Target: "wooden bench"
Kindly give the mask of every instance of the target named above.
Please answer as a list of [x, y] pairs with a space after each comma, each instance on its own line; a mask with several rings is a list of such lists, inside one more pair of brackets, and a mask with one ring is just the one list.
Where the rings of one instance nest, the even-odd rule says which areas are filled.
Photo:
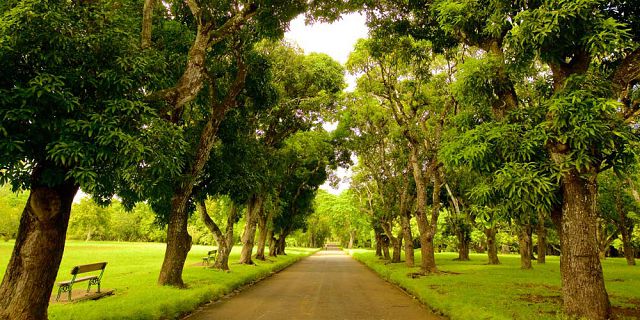
[[[68, 292], [68, 300], [71, 301], [72, 289], [73, 285], [79, 282], [88, 281], [87, 293], [89, 292], [92, 285], [97, 285], [97, 293], [100, 293], [100, 289], [101, 279], [105, 269], [107, 262], [98, 263], [83, 265], [76, 266], [72, 269], [71, 274], [73, 276], [71, 280], [58, 283], [59, 289], [57, 295], [56, 301], [59, 301], [60, 295], [64, 292]], [[100, 270], [100, 273], [79, 278], [76, 278], [79, 274], [91, 272]]]
[[204, 264], [208, 265], [210, 261], [215, 260], [217, 254], [217, 250], [215, 248], [214, 250], [208, 251], [207, 256], [202, 258]]

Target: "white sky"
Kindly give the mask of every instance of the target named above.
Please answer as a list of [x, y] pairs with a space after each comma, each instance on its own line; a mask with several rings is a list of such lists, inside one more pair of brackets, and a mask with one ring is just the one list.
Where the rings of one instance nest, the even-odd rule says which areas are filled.
[[[365, 23], [366, 21], [364, 16], [356, 13], [344, 15], [342, 19], [331, 24], [325, 23], [318, 23], [311, 25], [305, 25], [303, 14], [290, 22], [290, 29], [285, 35], [286, 39], [296, 44], [303, 49], [305, 53], [318, 52], [327, 54], [339, 62], [343, 64], [347, 61], [349, 54], [352, 50], [357, 40], [368, 36], [368, 30]], [[338, 194], [349, 187], [350, 181], [351, 171], [339, 167], [336, 173], [342, 180], [336, 190], [326, 183], [320, 187], [334, 194]], [[355, 86], [355, 77], [347, 74], [346, 79], [348, 86], [347, 90], [352, 90]], [[335, 129], [336, 124], [328, 123], [323, 127], [330, 131]]]
[[[305, 53], [318, 52], [327, 54], [342, 64], [346, 63], [347, 59], [357, 40], [368, 36], [368, 29], [366, 26], [366, 18], [357, 12], [352, 14], [344, 15], [342, 19], [331, 24], [325, 23], [316, 23], [312, 25], [305, 25], [304, 19], [304, 15], [300, 15], [290, 23], [290, 29], [285, 35], [285, 39], [294, 43], [301, 47]], [[355, 77], [347, 74], [346, 79], [348, 86], [347, 90], [352, 90], [355, 86]]]

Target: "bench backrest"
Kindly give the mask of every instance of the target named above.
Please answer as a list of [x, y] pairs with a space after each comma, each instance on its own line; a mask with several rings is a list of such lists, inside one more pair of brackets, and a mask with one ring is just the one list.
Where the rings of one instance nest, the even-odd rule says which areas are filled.
[[107, 262], [102, 262], [98, 263], [84, 265], [76, 266], [72, 269], [71, 274], [73, 275], [77, 275], [77, 274], [89, 272], [99, 270], [104, 270], [106, 266]]
[[217, 252], [217, 250], [210, 250], [212, 251], [208, 251], [207, 255], [209, 255], [209, 256], [213, 254], [216, 254]]

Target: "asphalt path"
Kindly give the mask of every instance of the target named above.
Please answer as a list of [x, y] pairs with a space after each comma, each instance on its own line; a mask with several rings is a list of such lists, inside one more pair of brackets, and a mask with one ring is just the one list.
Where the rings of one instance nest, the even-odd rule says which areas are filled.
[[341, 251], [335, 250], [323, 250], [233, 296], [208, 305], [186, 318], [188, 320], [222, 319], [226, 320], [307, 319], [398, 319], [404, 320], [423, 319], [444, 319], [435, 315], [417, 301], [395, 286], [383, 280], [370, 270]]

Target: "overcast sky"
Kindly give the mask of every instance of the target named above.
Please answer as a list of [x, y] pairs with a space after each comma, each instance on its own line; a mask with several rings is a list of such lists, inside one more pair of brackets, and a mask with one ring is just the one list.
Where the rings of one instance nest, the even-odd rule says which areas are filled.
[[[356, 41], [360, 38], [366, 38], [368, 35], [368, 30], [365, 24], [365, 17], [357, 13], [342, 16], [342, 19], [331, 24], [325, 23], [318, 23], [311, 25], [305, 25], [304, 18], [302, 15], [292, 21], [290, 25], [290, 30], [285, 34], [285, 38], [301, 47], [305, 53], [318, 52], [325, 53], [339, 62], [343, 64], [347, 61], [349, 53], [351, 52]], [[350, 171], [340, 168], [336, 173], [342, 180], [338, 188], [334, 189], [326, 183], [320, 187], [336, 195], [349, 187], [349, 183]], [[347, 75], [346, 79], [349, 86], [347, 90], [351, 90], [355, 85], [355, 78], [351, 76]], [[327, 124], [326, 129], [330, 130], [335, 129], [335, 125]]]

